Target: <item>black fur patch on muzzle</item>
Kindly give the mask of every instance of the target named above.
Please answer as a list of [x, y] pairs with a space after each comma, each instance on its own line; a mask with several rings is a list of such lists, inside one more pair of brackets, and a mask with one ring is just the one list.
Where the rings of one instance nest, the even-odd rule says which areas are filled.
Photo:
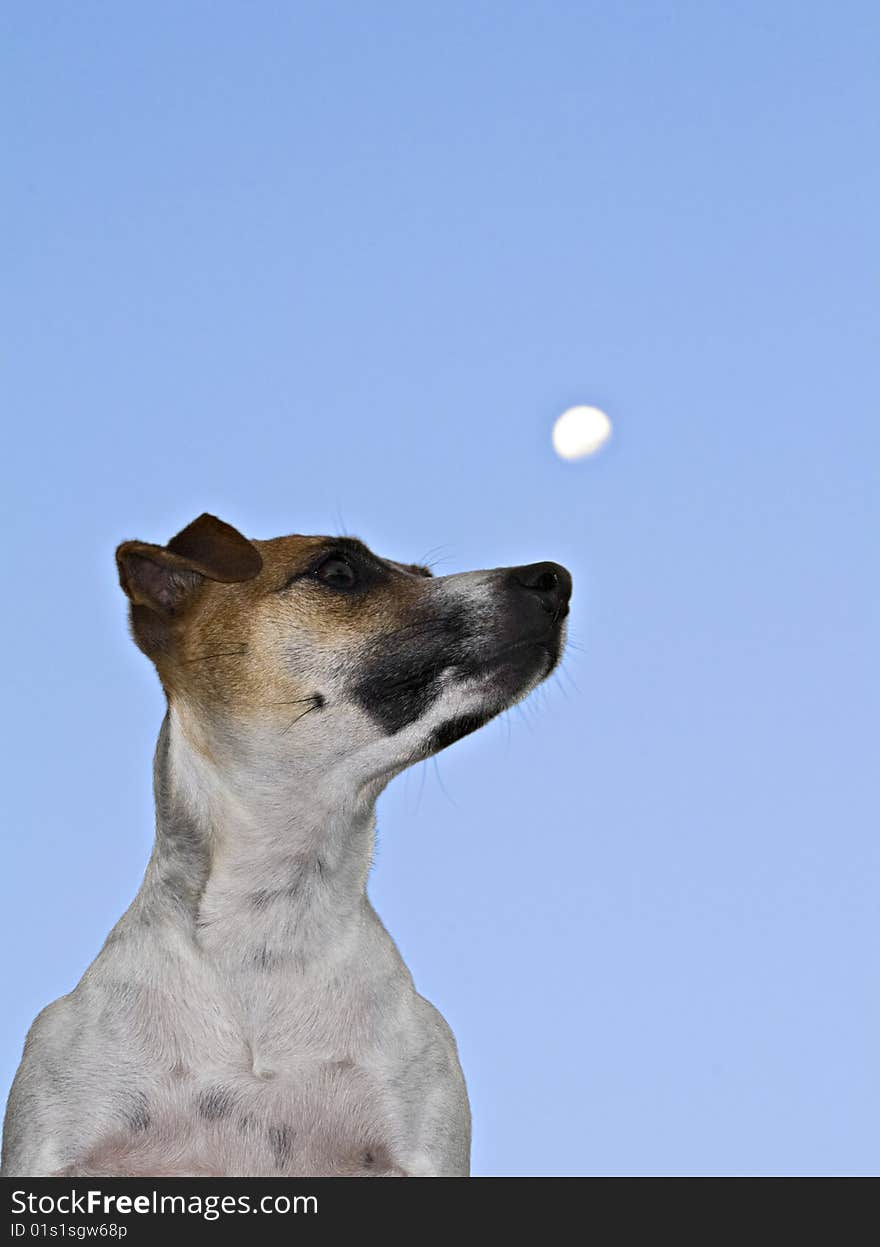
[[432, 733], [426, 747], [426, 756], [438, 752], [478, 729], [485, 724], [493, 717], [492, 713], [474, 713], [474, 714], [458, 716], [443, 723]]
[[422, 717], [440, 694], [442, 673], [463, 660], [466, 634], [466, 618], [464, 609], [456, 605], [447, 608], [442, 614], [416, 618], [387, 635], [378, 637], [371, 643], [353, 691], [356, 699], [388, 735], [392, 735]]

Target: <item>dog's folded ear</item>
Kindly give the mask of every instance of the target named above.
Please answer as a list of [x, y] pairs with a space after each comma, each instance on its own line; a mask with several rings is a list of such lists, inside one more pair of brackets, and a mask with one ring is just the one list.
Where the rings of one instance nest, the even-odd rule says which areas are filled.
[[254, 578], [262, 569], [262, 557], [254, 545], [234, 528], [206, 512], [184, 528], [163, 547], [140, 541], [125, 541], [117, 548], [116, 555], [120, 584], [134, 607], [145, 607], [163, 617], [172, 617], [181, 613], [206, 579], [227, 583], [241, 582]]
[[232, 526], [208, 513], [204, 513], [168, 541], [166, 549], [187, 560], [193, 568], [208, 578], [225, 583], [242, 582], [253, 578], [262, 570], [263, 559], [254, 545]]

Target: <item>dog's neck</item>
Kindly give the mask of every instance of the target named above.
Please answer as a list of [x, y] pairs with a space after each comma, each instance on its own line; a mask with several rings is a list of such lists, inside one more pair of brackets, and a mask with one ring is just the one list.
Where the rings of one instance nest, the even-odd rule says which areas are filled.
[[322, 772], [289, 756], [277, 757], [267, 742], [214, 732], [208, 744], [195, 723], [172, 705], [161, 728], [154, 769], [158, 837], [144, 887], [151, 903], [185, 924], [202, 952], [227, 961], [294, 959], [302, 968], [315, 958], [326, 958], [328, 948], [345, 949], [362, 922], [374, 842], [376, 790], [366, 793], [338, 767]]

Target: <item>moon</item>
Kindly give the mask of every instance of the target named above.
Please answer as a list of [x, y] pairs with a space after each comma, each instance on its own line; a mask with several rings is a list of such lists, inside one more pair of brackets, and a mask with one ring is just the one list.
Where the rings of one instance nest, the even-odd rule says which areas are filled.
[[590, 406], [575, 406], [566, 410], [555, 422], [552, 434], [553, 445], [556, 452], [563, 460], [576, 460], [596, 453], [609, 438], [612, 430], [611, 422], [607, 415], [598, 408]]

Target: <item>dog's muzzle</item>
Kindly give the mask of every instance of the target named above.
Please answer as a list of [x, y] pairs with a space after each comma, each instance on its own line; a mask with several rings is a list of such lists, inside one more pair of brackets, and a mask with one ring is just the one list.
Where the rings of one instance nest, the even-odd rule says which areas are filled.
[[553, 562], [541, 562], [505, 570], [500, 573], [494, 634], [481, 656], [490, 668], [497, 664], [503, 669], [509, 667], [510, 687], [506, 692], [516, 693], [517, 675], [526, 683], [537, 676], [541, 679], [552, 671], [560, 659], [564, 638], [564, 622], [568, 614], [573, 580], [565, 567]]

